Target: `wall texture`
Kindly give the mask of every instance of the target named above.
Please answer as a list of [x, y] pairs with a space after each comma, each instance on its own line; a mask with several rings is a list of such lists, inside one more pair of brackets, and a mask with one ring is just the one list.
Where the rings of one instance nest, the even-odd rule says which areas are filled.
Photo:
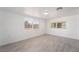
[[[72, 15], [74, 16], [69, 16], [60, 18], [54, 19], [49, 20], [47, 26], [47, 33], [50, 34], [60, 36], [62, 36], [75, 39], [79, 39], [79, 15]], [[54, 22], [58, 22], [56, 21], [65, 21], [66, 23], [66, 28], [64, 29], [62, 29], [50, 28], [50, 23]]]
[[[53, 35], [62, 36], [75, 39], [79, 39], [79, 15], [68, 16], [60, 18], [53, 19], [49, 20], [45, 20], [37, 18], [32, 17], [24, 16], [20, 14], [3, 11], [0, 11], [0, 45], [5, 45], [6, 44], [15, 42], [26, 39], [33, 37], [38, 36], [42, 34], [46, 34], [45, 33]], [[33, 30], [35, 29], [30, 30], [26, 30], [24, 27], [24, 21], [27, 20], [38, 21], [40, 25], [40, 29], [37, 29]], [[50, 24], [51, 22], [55, 22], [56, 21], [65, 21], [66, 23], [66, 28], [64, 29], [54, 29], [50, 28]]]
[[[14, 13], [2, 11], [0, 11], [0, 45], [5, 45], [6, 44], [15, 42], [26, 39], [40, 35], [45, 33], [44, 29], [45, 30], [44, 26], [45, 28], [45, 24], [44, 20], [37, 18], [30, 17], [21, 15]], [[40, 25], [40, 29], [36, 29], [32, 30], [34, 29], [30, 30], [26, 30], [24, 27], [24, 21], [27, 20], [38, 21]]]

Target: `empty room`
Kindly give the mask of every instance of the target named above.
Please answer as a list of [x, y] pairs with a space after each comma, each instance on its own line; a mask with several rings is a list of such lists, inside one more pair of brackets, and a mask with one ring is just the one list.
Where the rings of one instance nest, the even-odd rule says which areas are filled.
[[0, 52], [79, 52], [79, 7], [0, 7]]

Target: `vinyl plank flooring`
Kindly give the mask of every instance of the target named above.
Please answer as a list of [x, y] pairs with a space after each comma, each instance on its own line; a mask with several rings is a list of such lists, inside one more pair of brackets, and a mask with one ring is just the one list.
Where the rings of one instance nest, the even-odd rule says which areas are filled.
[[48, 35], [43, 35], [36, 37], [26, 40], [21, 41], [14, 43], [3, 46], [0, 47], [0, 52], [79, 52], [79, 40], [71, 39], [57, 36], [50, 35], [46, 34]]

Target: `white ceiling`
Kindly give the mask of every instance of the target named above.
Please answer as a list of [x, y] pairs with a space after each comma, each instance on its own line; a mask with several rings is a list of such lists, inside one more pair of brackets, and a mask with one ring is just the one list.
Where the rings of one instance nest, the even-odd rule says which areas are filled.
[[[56, 8], [58, 7], [0, 7], [0, 11], [1, 10], [12, 12], [26, 15], [30, 16], [35, 17], [46, 19], [56, 18], [59, 17], [69, 16], [74, 15], [78, 15], [79, 13], [79, 8], [77, 7], [63, 7], [63, 10], [61, 10], [61, 14], [62, 12], [61, 16], [58, 15], [57, 12]], [[48, 10], [48, 15], [46, 16], [43, 14], [45, 10]]]

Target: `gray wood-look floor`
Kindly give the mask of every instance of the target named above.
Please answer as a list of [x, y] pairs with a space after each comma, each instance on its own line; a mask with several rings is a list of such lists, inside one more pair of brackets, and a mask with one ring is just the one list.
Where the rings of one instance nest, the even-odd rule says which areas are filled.
[[70, 39], [62, 37], [55, 36], [49, 35], [42, 35], [40, 36], [26, 40], [21, 41], [14, 43], [3, 46], [0, 47], [0, 52], [79, 52], [79, 40]]

